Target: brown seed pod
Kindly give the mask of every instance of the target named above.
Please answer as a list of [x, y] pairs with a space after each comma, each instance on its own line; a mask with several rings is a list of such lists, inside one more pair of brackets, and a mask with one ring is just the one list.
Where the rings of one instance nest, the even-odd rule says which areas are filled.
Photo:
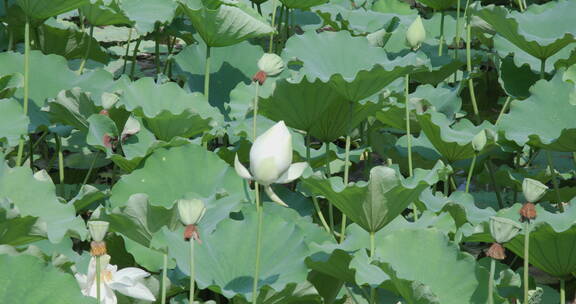
[[92, 256], [102, 256], [106, 254], [107, 252], [106, 243], [103, 241], [99, 242], [95, 241], [92, 241], [91, 244], [91, 248], [90, 252]]
[[505, 254], [505, 250], [503, 246], [501, 244], [497, 243], [493, 243], [490, 248], [486, 251], [486, 255], [492, 258], [497, 260], [501, 260], [505, 259], [506, 255]]
[[521, 221], [529, 221], [536, 218], [537, 214], [537, 212], [533, 203], [527, 202], [522, 207], [519, 212], [521, 216]]

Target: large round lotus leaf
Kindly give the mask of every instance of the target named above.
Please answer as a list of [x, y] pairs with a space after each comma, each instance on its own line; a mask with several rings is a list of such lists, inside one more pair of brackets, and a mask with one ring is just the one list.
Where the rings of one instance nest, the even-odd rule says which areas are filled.
[[[288, 40], [283, 56], [290, 61], [300, 61], [304, 64], [301, 71], [312, 83], [318, 79], [323, 82], [330, 83], [335, 90], [351, 101], [359, 101], [376, 93], [396, 79], [406, 74], [423, 67], [427, 62], [427, 58], [421, 53], [411, 53], [404, 56], [389, 60], [386, 53], [380, 48], [371, 46], [365, 37], [352, 37], [350, 33], [346, 31], [339, 32], [326, 32], [318, 34], [314, 32], [308, 32], [302, 35], [295, 35]], [[361, 55], [358, 50], [362, 50]]]
[[445, 10], [451, 8], [451, 7], [456, 5], [457, 0], [419, 0], [417, 1], [427, 6], [436, 10]]
[[219, 0], [210, 2], [216, 2], [217, 4], [208, 5], [202, 0], [179, 0], [182, 10], [190, 19], [194, 27], [202, 37], [205, 43], [211, 47], [221, 47], [235, 44], [247, 39], [272, 34], [275, 30], [263, 17], [245, 4], [240, 2], [236, 3], [230, 2], [223, 3]]
[[[538, 217], [533, 221], [530, 232], [530, 263], [552, 275], [559, 277], [571, 276], [572, 272], [576, 272], [576, 256], [573, 251], [576, 246], [576, 225], [573, 220], [576, 216], [576, 209], [574, 206], [576, 200], [571, 201], [564, 213], [550, 213], [538, 205], [537, 208]], [[522, 257], [524, 256], [524, 235], [520, 234], [505, 245], [516, 254]]]
[[[492, 5], [476, 10], [476, 14], [490, 24], [500, 36], [504, 37], [521, 49], [533, 56], [540, 59], [546, 59], [553, 55], [567, 45], [573, 42], [576, 34], [576, 19], [572, 18], [572, 14], [576, 9], [576, 2], [567, 0], [561, 0], [539, 5], [531, 5], [525, 12], [508, 12], [506, 8]], [[562, 23], [557, 21], [562, 19]]]
[[[483, 131], [488, 132], [493, 131], [493, 127], [488, 121], [484, 121], [481, 125], [476, 126], [467, 119], [462, 119], [453, 124], [444, 114], [437, 112], [430, 111], [418, 116], [418, 120], [421, 128], [436, 149], [445, 159], [451, 163], [460, 160], [471, 158], [474, 156], [475, 152], [472, 146], [472, 139], [479, 133]], [[493, 143], [493, 139], [489, 135], [489, 144]]]
[[86, 36], [86, 33], [79, 31], [74, 28], [65, 28], [54, 25], [43, 24], [39, 31], [40, 33], [38, 39], [42, 46], [42, 51], [46, 54], [54, 54], [62, 56], [68, 59], [83, 59], [88, 53], [88, 59], [102, 63], [108, 63], [109, 57], [106, 51], [99, 45], [98, 41], [93, 38]]
[[562, 80], [562, 73], [558, 73], [551, 81], [539, 80], [530, 90], [531, 96], [524, 101], [513, 101], [510, 106], [510, 112], [502, 116], [502, 120], [499, 124], [499, 130], [504, 133], [505, 137], [521, 146], [527, 143], [534, 146], [556, 151], [572, 152], [576, 150], [576, 122], [574, 118], [576, 114], [576, 90], [573, 84]]
[[41, 0], [16, 0], [17, 3], [22, 9], [27, 16], [38, 19], [46, 19], [75, 9], [83, 5], [88, 3], [88, 0], [53, 0], [49, 1]]
[[[80, 217], [76, 217], [75, 209], [73, 205], [68, 205], [60, 203], [55, 193], [55, 187], [47, 173], [41, 170], [34, 175], [28, 166], [11, 168], [4, 162], [0, 162], [0, 200], [7, 200], [13, 203], [19, 209], [21, 216], [30, 216], [39, 217], [40, 221], [45, 222], [49, 240], [54, 243], [59, 243], [68, 231], [75, 233], [82, 239], [86, 238], [87, 232], [84, 222]], [[0, 159], [5, 158], [0, 153]]]
[[366, 230], [372, 232], [378, 231], [404, 211], [409, 204], [415, 201], [423, 190], [441, 180], [443, 172], [446, 168], [442, 162], [438, 162], [432, 170], [415, 169], [413, 178], [404, 179], [399, 171], [381, 166], [373, 168], [370, 173], [370, 180], [367, 184], [363, 183], [352, 184], [347, 187], [343, 184], [342, 179], [338, 177], [333, 177], [327, 180], [314, 176], [302, 179], [303, 185], [315, 194], [324, 196], [335, 206], [356, 223]]
[[0, 256], [0, 267], [2, 271], [0, 275], [0, 303], [19, 303], [23, 304], [42, 303], [76, 304], [81, 303], [96, 303], [96, 299], [83, 296], [79, 286], [75, 278], [70, 274], [62, 272], [52, 265], [45, 266], [43, 262], [35, 256], [23, 255], [13, 256], [4, 254]]
[[322, 82], [319, 78], [310, 83], [305, 77], [298, 83], [293, 83], [287, 80], [281, 80], [277, 82], [273, 95], [268, 98], [261, 100], [260, 105], [261, 113], [275, 121], [284, 120], [288, 126], [305, 131], [324, 142], [330, 142], [344, 135], [360, 123], [367, 117], [379, 109], [381, 105], [368, 101], [363, 103], [347, 101], [345, 97], [337, 93], [330, 84]]
[[302, 9], [302, 10], [311, 8], [311, 7], [315, 6], [329, 2], [329, 0], [281, 0], [279, 1], [287, 7], [293, 9]]
[[0, 99], [0, 141], [4, 138], [7, 142], [8, 146], [14, 146], [18, 144], [20, 137], [28, 132], [29, 119], [24, 113], [21, 105], [14, 99]]
[[176, 1], [170, 0], [122, 0], [120, 3], [120, 7], [125, 16], [129, 19], [134, 22], [134, 26], [139, 33], [144, 34], [154, 31], [156, 23], [170, 23], [174, 17], [176, 10], [178, 6]]
[[512, 97], [519, 99], [524, 99], [530, 97], [529, 88], [539, 79], [539, 75], [533, 72], [529, 65], [523, 65], [519, 67], [515, 64], [516, 53], [514, 57], [508, 56], [500, 61], [499, 76], [499, 82], [507, 94]]
[[214, 108], [209, 105], [203, 95], [199, 93], [189, 93], [185, 91], [173, 82], [162, 84], [156, 84], [152, 78], [142, 78], [125, 88], [119, 102], [120, 104], [124, 105], [127, 111], [134, 111], [135, 114], [143, 118], [145, 125], [160, 139], [168, 141], [176, 136], [187, 137], [191, 137], [197, 135], [214, 127], [221, 118], [220, 113]]
[[124, 14], [116, 1], [113, 1], [107, 5], [106, 5], [99, 0], [99, 1], [93, 4], [88, 4], [81, 7], [80, 9], [82, 13], [86, 18], [91, 25], [97, 26], [101, 26], [123, 24], [129, 24], [132, 22]]
[[[375, 263], [379, 264], [384, 271], [398, 279], [413, 281], [417, 281], [429, 287], [430, 292], [436, 295], [442, 304], [454, 304], [469, 303], [482, 304], [487, 302], [488, 271], [477, 264], [471, 255], [461, 252], [457, 244], [452, 243], [445, 234], [435, 229], [423, 229], [419, 230], [398, 230], [376, 240], [376, 246]], [[496, 304], [505, 302], [495, 294]]]
[[112, 195], [110, 199], [113, 207], [125, 205], [131, 195], [137, 193], [144, 193], [148, 195], [151, 204], [157, 206], [171, 207], [175, 200], [179, 199], [186, 193], [193, 192], [204, 197], [208, 197], [216, 193], [226, 192], [235, 195], [244, 193], [243, 181], [238, 177], [233, 168], [223, 161], [215, 154], [204, 149], [200, 146], [193, 144], [187, 144], [182, 146], [155, 150], [146, 160], [141, 168], [135, 170], [130, 174], [122, 176], [112, 189]]
[[[196, 280], [201, 289], [209, 287], [229, 298], [239, 295], [251, 299], [256, 248], [257, 215], [253, 206], [248, 206], [242, 210], [242, 220], [229, 218], [220, 222], [213, 233], [205, 233], [201, 235], [202, 244], [195, 243]], [[303, 282], [306, 278], [308, 272], [304, 260], [310, 252], [305, 242], [307, 231], [298, 226], [294, 221], [285, 219], [281, 214], [265, 212], [263, 219], [262, 252], [260, 263], [259, 287], [269, 286], [280, 292], [287, 284]], [[182, 239], [183, 228], [173, 233], [167, 233], [167, 239], [169, 246], [169, 254], [176, 259], [179, 267], [185, 274], [189, 274], [189, 244]]]

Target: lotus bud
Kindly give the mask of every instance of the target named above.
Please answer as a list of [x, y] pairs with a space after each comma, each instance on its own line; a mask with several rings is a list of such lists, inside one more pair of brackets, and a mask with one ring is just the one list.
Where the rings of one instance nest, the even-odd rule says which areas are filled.
[[490, 248], [486, 251], [486, 254], [487, 256], [497, 260], [504, 260], [506, 256], [504, 247], [500, 244], [498, 243], [493, 243]]
[[406, 32], [406, 42], [409, 47], [413, 50], [417, 50], [421, 46], [422, 42], [426, 39], [426, 33], [420, 16], [418, 16], [412, 23], [409, 27]]
[[88, 224], [89, 231], [91, 236], [94, 241], [98, 242], [102, 242], [107, 232], [109, 227], [109, 223], [105, 221], [89, 221]]
[[187, 199], [183, 198], [178, 200], [177, 203], [179, 213], [181, 221], [185, 225], [195, 225], [201, 220], [207, 210], [203, 201], [199, 199]]
[[508, 242], [512, 239], [522, 230], [522, 226], [517, 222], [507, 218], [497, 217], [490, 217], [490, 229], [492, 237], [496, 242], [502, 244]]
[[258, 62], [258, 66], [259, 70], [253, 78], [253, 81], [257, 81], [261, 85], [263, 85], [265, 81], [268, 76], [274, 76], [281, 73], [284, 69], [285, 65], [281, 57], [275, 54], [271, 53], [267, 53], [262, 56]]
[[536, 180], [528, 178], [523, 179], [522, 187], [523, 193], [525, 197], [528, 202], [535, 203], [540, 200], [548, 189], [548, 187], [542, 183]]
[[473, 139], [472, 140], [472, 146], [473, 148], [477, 153], [481, 151], [485, 146], [487, 142], [486, 130], [482, 130], [482, 131], [475, 135]]

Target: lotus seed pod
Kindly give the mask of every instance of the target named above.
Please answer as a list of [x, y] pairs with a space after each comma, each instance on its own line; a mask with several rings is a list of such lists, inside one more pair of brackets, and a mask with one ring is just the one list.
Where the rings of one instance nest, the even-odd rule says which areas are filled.
[[412, 50], [416, 50], [420, 47], [422, 43], [426, 38], [426, 33], [420, 15], [411, 24], [406, 32], [406, 42]]
[[486, 255], [494, 259], [499, 260], [504, 260], [506, 256], [504, 247], [501, 244], [497, 243], [493, 243], [490, 248], [486, 251]]
[[525, 197], [528, 202], [535, 203], [539, 201], [543, 197], [545, 193], [548, 189], [548, 187], [542, 183], [536, 180], [528, 178], [523, 179], [522, 187], [523, 193]]
[[203, 201], [199, 199], [179, 199], [177, 203], [179, 213], [181, 221], [185, 225], [195, 225], [201, 220], [207, 210]]
[[508, 242], [512, 239], [522, 230], [522, 226], [517, 222], [507, 218], [499, 217], [490, 217], [490, 229], [492, 237], [496, 242], [502, 244]]
[[274, 76], [281, 73], [284, 69], [285, 65], [281, 57], [275, 54], [271, 53], [265, 53], [260, 59], [257, 64], [260, 71], [263, 71], [268, 76]]
[[534, 203], [526, 202], [519, 211], [521, 218], [522, 221], [529, 221], [536, 218], [537, 214]]
[[475, 151], [478, 152], [482, 151], [482, 150], [485, 146], [487, 142], [486, 130], [483, 130], [482, 131], [475, 135], [473, 139], [472, 140], [472, 146]]
[[91, 236], [94, 241], [98, 242], [102, 242], [107, 232], [109, 227], [109, 223], [105, 221], [89, 221], [88, 224], [89, 231]]

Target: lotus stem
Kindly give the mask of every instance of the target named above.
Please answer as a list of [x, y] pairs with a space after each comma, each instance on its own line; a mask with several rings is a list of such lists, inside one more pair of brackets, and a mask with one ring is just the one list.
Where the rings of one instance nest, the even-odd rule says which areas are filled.
[[[163, 255], [163, 262], [162, 281], [161, 299], [161, 303], [164, 304], [166, 303], [167, 282], [167, 270], [168, 258], [168, 254], [165, 252]], [[189, 303], [193, 303], [191, 298]], [[189, 241], [192, 243], [192, 240]]]
[[97, 287], [96, 285], [97, 303], [100, 304], [101, 302], [101, 260], [101, 256], [96, 256], [96, 281]]
[[468, 193], [469, 193], [469, 188], [471, 180], [471, 179], [474, 169], [477, 157], [477, 153], [475, 153], [472, 159], [466, 182], [465, 192]]
[[280, 46], [280, 42], [282, 39], [282, 23], [284, 19], [283, 17], [284, 15], [285, 7], [283, 3], [280, 8], [280, 14], [278, 20], [279, 20], [277, 24], [277, 31], [279, 38], [280, 39], [276, 39], [276, 40], [275, 46], [277, 50]]
[[493, 292], [494, 288], [494, 284], [495, 266], [495, 259], [491, 258], [490, 270], [488, 286], [488, 304], [494, 304]]
[[556, 194], [557, 202], [560, 209], [563, 213], [564, 209], [562, 203], [561, 194], [560, 192], [558, 178], [553, 164], [552, 153], [548, 150], [546, 150], [546, 154], [548, 166], [550, 169], [554, 191]]
[[[325, 151], [325, 166], [326, 174], [327, 178], [330, 178], [331, 174], [330, 170], [329, 151], [329, 144], [327, 141]], [[334, 209], [332, 204], [329, 200], [329, 221], [331, 234], [333, 234], [335, 230], [334, 229]]]
[[94, 25], [91, 24], [90, 26], [89, 35], [87, 46], [87, 48], [81, 62], [78, 72], [79, 75], [82, 75], [85, 67], [85, 65], [88, 59], [90, 52], [91, 45], [93, 38]]
[[158, 34], [159, 36], [158, 31], [159, 27], [157, 25], [156, 27], [155, 48], [155, 59], [156, 71], [157, 77], [161, 73], [161, 69], [160, 50], [160, 44]]
[[495, 125], [498, 125], [507, 108], [508, 108], [510, 101], [511, 103], [511, 98], [512, 97], [508, 96], [499, 114], [495, 123]]
[[263, 215], [263, 206], [260, 206], [259, 186], [256, 184], [256, 195], [257, 215], [258, 219], [257, 228], [257, 234], [256, 255], [254, 275], [252, 294], [252, 304], [256, 304], [258, 296], [257, 292], [258, 290], [259, 275], [260, 265], [260, 259], [262, 243], [262, 237]]
[[258, 82], [256, 81], [252, 83], [254, 83], [256, 87], [255, 89], [255, 93], [253, 105], [253, 143], [256, 139], [257, 135], [257, 116], [258, 112], [259, 96], [259, 90], [260, 86]]
[[560, 302], [561, 304], [565, 304], [566, 300], [565, 289], [565, 281], [564, 279], [560, 279]]
[[59, 135], [55, 134], [55, 138], [57, 147], [58, 160], [59, 174], [59, 181], [61, 185], [64, 184], [65, 175], [64, 170], [63, 151], [62, 146], [61, 139]]
[[438, 49], [438, 55], [441, 56], [443, 55], [444, 34], [444, 26], [445, 16], [445, 12], [443, 9], [441, 12], [440, 35], [440, 39]]
[[274, 43], [275, 26], [275, 22], [277, 7], [277, 0], [272, 0], [272, 16], [271, 25], [273, 29], [273, 30], [270, 36], [269, 47], [269, 53], [273, 53], [274, 47]]
[[[349, 180], [349, 159], [350, 151], [351, 139], [350, 135], [346, 135], [345, 152], [345, 157], [344, 178], [344, 183], [345, 187], [347, 187]], [[340, 238], [340, 242], [344, 242], [343, 241], [345, 237], [345, 233], [347, 218], [345, 214], [342, 214], [341, 231]]]
[[[372, 231], [370, 233], [370, 261], [373, 261], [375, 253], [375, 233], [376, 232]], [[371, 288], [370, 293], [370, 302], [371, 304], [375, 304], [376, 302], [376, 288]]]
[[545, 79], [545, 71], [546, 63], [546, 59], [541, 59], [540, 70], [540, 79]]
[[[29, 115], [28, 114], [29, 92], [29, 74], [30, 58], [29, 60], [30, 52], [30, 26], [29, 17], [26, 17], [25, 30], [25, 41], [24, 64], [24, 92], [23, 111], [25, 116]], [[25, 141], [24, 137], [20, 137], [17, 156], [16, 166], [21, 166], [23, 154], [24, 145]]]
[[286, 7], [285, 22], [285, 33], [286, 37], [285, 41], [287, 41], [289, 39], [290, 35], [290, 8], [288, 7]]
[[[457, 60], [458, 58], [458, 52], [460, 44], [460, 34], [461, 18], [460, 14], [461, 6], [461, 2], [457, 1], [456, 30], [455, 44], [454, 51], [454, 59]], [[456, 82], [457, 76], [455, 72], [454, 77], [454, 82]]]
[[[319, 205], [318, 201], [316, 197], [312, 192], [312, 198], [315, 210], [323, 226], [328, 233], [330, 233], [330, 229], [328, 224], [319, 206]], [[310, 160], [311, 158], [310, 153], [311, 137], [309, 133], [307, 133], [306, 138], [306, 156], [307, 162], [310, 166]]]
[[524, 303], [528, 303], [529, 295], [528, 293], [529, 289], [529, 241], [530, 227], [530, 223], [528, 219], [525, 219], [524, 228], [524, 236], [525, 234], [524, 243], [524, 267], [523, 271], [524, 295]]
[[142, 36], [141, 38], [140, 36], [136, 43], [135, 47], [133, 51], [132, 65], [131, 67], [130, 78], [132, 78], [134, 77], [137, 61], [137, 56], [140, 44], [142, 40]]
[[208, 102], [210, 101], [209, 97], [210, 81], [210, 67], [211, 51], [211, 47], [207, 45], [206, 48], [205, 72], [204, 87], [204, 94]]
[[195, 243], [194, 245], [195, 240], [193, 238], [189, 240], [190, 244], [190, 286], [189, 299], [189, 303], [194, 303], [195, 287], [195, 258], [194, 260], [195, 254]]
[[83, 183], [82, 183], [81, 187], [85, 185], [86, 185], [95, 165], [97, 159], [100, 151], [96, 151], [94, 155], [90, 166], [88, 171], [84, 179], [83, 178]]
[[478, 122], [480, 120], [478, 108], [474, 89], [474, 85], [472, 77], [472, 73], [471, 52], [471, 25], [468, 20], [466, 28], [466, 48], [467, 64], [468, 78], [469, 76], [468, 82], [469, 92], [473, 108], [474, 114]]
[[408, 168], [410, 178], [413, 174], [412, 153], [412, 140], [410, 124], [410, 118], [409, 95], [409, 74], [405, 74], [405, 85], [404, 89], [405, 101], [405, 111], [406, 129], [407, 135], [408, 157]]
[[126, 45], [126, 49], [124, 57], [124, 62], [122, 70], [122, 74], [124, 74], [126, 71], [127, 64], [130, 47], [130, 44], [132, 36], [133, 28], [130, 28]]
[[503, 199], [501, 195], [500, 189], [497, 183], [496, 182], [495, 175], [495, 171], [491, 159], [488, 159], [485, 165], [489, 173], [491, 183], [497, 198], [498, 204], [501, 209], [504, 208], [504, 204]]

